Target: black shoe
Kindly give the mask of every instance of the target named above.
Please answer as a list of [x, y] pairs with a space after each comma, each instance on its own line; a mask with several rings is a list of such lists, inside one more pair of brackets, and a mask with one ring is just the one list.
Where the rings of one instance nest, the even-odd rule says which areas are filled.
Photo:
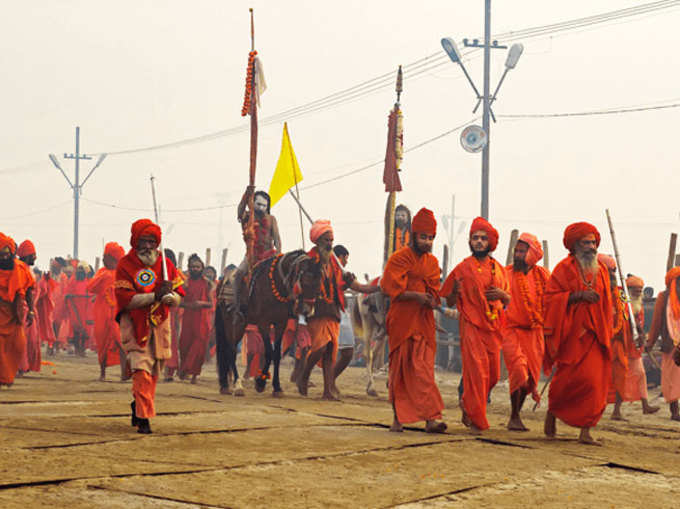
[[139, 419], [136, 415], [136, 405], [135, 401], [132, 401], [130, 405], [132, 411], [131, 422], [131, 426], [139, 426], [141, 419]]
[[137, 432], [143, 434], [151, 434], [152, 432], [150, 425], [149, 420], [145, 418], [139, 418], [138, 421], [138, 428]]

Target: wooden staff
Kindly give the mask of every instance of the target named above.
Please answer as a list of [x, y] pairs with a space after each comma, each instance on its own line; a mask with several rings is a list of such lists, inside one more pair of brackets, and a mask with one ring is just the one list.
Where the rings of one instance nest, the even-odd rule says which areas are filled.
[[211, 265], [211, 248], [206, 248], [205, 259], [205, 266], [207, 266]]
[[228, 248], [224, 248], [222, 251], [221, 263], [220, 270], [220, 275], [224, 273], [224, 270], [226, 266], [227, 255], [228, 253]]
[[666, 272], [670, 271], [673, 268], [674, 264], [676, 250], [677, 240], [677, 233], [671, 233], [667, 263]]
[[181, 250], [178, 254], [178, 260], [177, 258], [178, 264], [178, 268], [181, 270], [184, 258], [184, 252], [181, 252]]
[[[155, 218], [156, 224], [160, 225], [156, 195], [155, 186], [155, 178], [151, 174], [150, 178], [154, 211]], [[161, 241], [158, 246], [160, 251], [162, 264], [162, 275], [163, 281], [167, 281], [167, 269], [165, 255], [162, 242], [162, 234], [161, 236]]]
[[549, 251], [548, 242], [547, 240], [543, 240], [542, 242], [544, 254], [543, 261], [543, 265], [546, 270], [550, 270], [549, 257]]
[[508, 246], [508, 250], [506, 260], [506, 266], [513, 263], [514, 253], [514, 249], [519, 237], [519, 232], [516, 228], [511, 231], [511, 236], [510, 241]]
[[[258, 132], [257, 103], [255, 95], [256, 77], [256, 67], [253, 63], [251, 79], [250, 100], [250, 155], [249, 178], [249, 187], [254, 190], [256, 171]], [[247, 244], [247, 259], [251, 269], [254, 263], [254, 244], [255, 240], [254, 231], [254, 191], [249, 195], [248, 205], [250, 210], [247, 229], [251, 234]], [[255, 51], [254, 38], [254, 11], [250, 7], [251, 35], [251, 52]]]

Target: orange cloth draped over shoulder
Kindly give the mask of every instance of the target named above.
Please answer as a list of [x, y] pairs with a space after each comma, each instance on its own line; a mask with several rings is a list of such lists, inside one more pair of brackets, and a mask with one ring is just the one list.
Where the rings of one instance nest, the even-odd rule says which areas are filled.
[[[23, 324], [25, 318], [21, 312], [25, 306], [20, 302], [15, 307], [15, 299], [24, 300], [27, 289], [35, 284], [33, 277], [28, 266], [16, 258], [13, 267], [7, 270], [0, 270], [0, 384], [12, 384], [19, 366], [25, 356], [26, 340]], [[8, 248], [11, 255], [14, 255], [16, 245], [12, 238], [0, 233], [0, 250]]]
[[397, 300], [406, 291], [411, 291], [431, 294], [439, 303], [439, 293], [440, 269], [436, 257], [429, 253], [419, 255], [410, 247], [404, 247], [392, 254], [387, 263], [380, 284], [382, 291], [392, 299], [386, 322], [389, 344], [389, 395], [394, 407], [398, 421], [404, 423], [440, 419], [444, 405], [434, 378], [434, 359], [436, 351], [436, 333], [433, 309], [414, 300]]
[[527, 274], [514, 270], [513, 265], [506, 268], [510, 286], [511, 300], [505, 314], [506, 318], [502, 336], [503, 357], [508, 371], [509, 389], [511, 394], [520, 389], [524, 389], [531, 394], [535, 401], [539, 401], [540, 397], [536, 389], [540, 376], [544, 352], [543, 319], [543, 297], [549, 276], [548, 270], [535, 264], [529, 270]]
[[[547, 284], [545, 298], [546, 368], [556, 367], [549, 391], [549, 412], [571, 426], [580, 427], [591, 427], [597, 424], [607, 404], [607, 397], [611, 376], [611, 341], [613, 322], [613, 305], [608, 268], [600, 261], [597, 272], [591, 276], [584, 276], [578, 261], [573, 255], [569, 255], [556, 266]], [[583, 301], [568, 303], [570, 293], [593, 289], [600, 297], [598, 302], [590, 303]], [[572, 233], [569, 243], [565, 233], [565, 244], [570, 250], [575, 241], [591, 232], [583, 229], [577, 234]]]
[[101, 267], [87, 285], [87, 291], [96, 296], [93, 308], [94, 322], [94, 337], [100, 366], [110, 366], [120, 364], [119, 348], [121, 339], [119, 326], [115, 319], [116, 313], [115, 281], [116, 277], [115, 270]]

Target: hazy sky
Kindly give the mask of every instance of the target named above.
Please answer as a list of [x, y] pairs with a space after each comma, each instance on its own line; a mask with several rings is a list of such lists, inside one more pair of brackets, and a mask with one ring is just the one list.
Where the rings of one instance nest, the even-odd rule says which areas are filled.
[[[440, 51], [440, 37], [479, 37], [483, 31], [483, 1], [250, 1], [62, 1], [4, 2], [0, 33], [0, 64], [4, 72], [0, 105], [4, 120], [0, 142], [0, 183], [5, 191], [0, 210], [0, 229], [20, 241], [28, 237], [35, 241], [42, 267], [52, 255], [72, 253], [72, 193], [46, 155], [74, 152], [74, 127], [81, 126], [81, 149], [87, 153], [109, 152], [170, 142], [243, 125], [240, 115], [249, 42], [248, 6], [256, 9], [256, 43], [269, 85], [259, 115], [265, 117], [345, 89]], [[608, 206], [614, 214], [625, 270], [639, 274], [658, 289], [663, 281], [669, 233], [678, 230], [680, 206], [676, 205], [679, 159], [675, 129], [680, 108], [622, 115], [502, 121], [491, 127], [491, 219], [502, 233], [497, 256], [504, 262], [510, 229], [529, 231], [549, 241], [552, 265], [566, 254], [560, 240], [566, 224], [587, 219], [602, 228], [604, 252], [612, 251], [603, 211]], [[172, 212], [168, 209], [206, 207], [237, 202], [247, 183], [249, 138], [246, 132], [179, 148], [108, 157], [85, 186], [81, 206], [81, 257], [91, 260], [100, 253], [103, 241], [116, 240], [127, 247], [131, 221], [152, 214], [148, 175], [156, 174], [168, 246], [187, 253], [230, 246], [230, 261], [239, 261], [244, 249], [234, 207], [223, 209], [223, 246], [219, 246], [220, 211]], [[570, 112], [679, 100], [677, 62], [679, 7], [651, 16], [525, 41], [525, 53], [502, 87], [495, 109], [497, 114]], [[350, 248], [350, 268], [359, 274], [379, 272], [382, 262], [384, 194], [381, 165], [309, 191], [304, 187], [384, 158], [387, 114], [394, 101], [393, 85], [352, 101], [289, 121], [289, 130], [304, 176], [302, 201], [313, 216], [333, 220], [337, 240]], [[480, 156], [462, 151], [457, 132], [405, 155], [402, 176], [405, 191], [398, 197], [414, 211], [426, 205], [438, 215], [449, 214], [452, 193], [456, 196], [456, 228], [480, 213]], [[406, 148], [473, 119], [474, 96], [458, 67], [450, 63], [405, 80], [402, 99]], [[641, 4], [640, 0], [610, 0], [561, 2], [496, 0], [493, 4], [492, 31], [497, 34]], [[260, 128], [257, 186], [267, 189], [280, 151], [282, 121]], [[285, 197], [273, 211], [281, 223], [284, 250], [300, 247], [299, 219], [293, 201]], [[502, 74], [505, 51], [493, 51], [492, 86]], [[482, 62], [479, 51], [467, 68], [481, 87]], [[459, 236], [453, 260], [467, 256], [466, 232]], [[445, 239], [442, 231], [434, 250], [439, 257]], [[61, 162], [72, 176], [73, 161]], [[123, 209], [104, 206], [86, 200], [115, 204]], [[84, 161], [83, 175], [94, 161]]]

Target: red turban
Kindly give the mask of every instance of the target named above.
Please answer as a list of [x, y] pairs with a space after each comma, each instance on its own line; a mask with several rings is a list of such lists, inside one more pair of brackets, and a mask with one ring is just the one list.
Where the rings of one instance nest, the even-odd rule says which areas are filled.
[[310, 238], [313, 243], [316, 243], [318, 239], [324, 235], [329, 232], [333, 235], [333, 230], [331, 224], [329, 220], [316, 220], [313, 224], [310, 230]]
[[498, 231], [485, 219], [481, 217], [477, 217], [472, 223], [470, 230], [470, 236], [477, 231], [485, 231], [487, 234], [489, 242], [489, 250], [494, 252], [498, 244], [499, 236]]
[[161, 231], [160, 227], [148, 219], [140, 219], [132, 224], [131, 231], [131, 237], [130, 242], [133, 249], [137, 248], [139, 240], [142, 236], [152, 236], [155, 238], [156, 242], [160, 244], [161, 240]]
[[610, 270], [615, 270], [617, 269], [617, 265], [615, 259], [611, 256], [606, 254], [598, 253], [597, 257], [598, 261], [602, 263]]
[[580, 222], [578, 223], [573, 223], [566, 228], [564, 233], [563, 242], [564, 246], [571, 252], [575, 243], [590, 234], [595, 234], [596, 244], [599, 247], [601, 239], [600, 234], [596, 227], [589, 223], [585, 222]]
[[0, 250], [4, 249], [5, 247], [9, 248], [10, 254], [15, 254], [16, 244], [12, 238], [2, 233], [0, 233]]
[[116, 242], [110, 242], [105, 245], [104, 255], [108, 255], [118, 261], [124, 256], [125, 252], [124, 248]]
[[544, 253], [540, 242], [537, 237], [529, 233], [523, 233], [519, 236], [518, 241], [526, 243], [529, 247], [525, 260], [528, 266], [533, 266], [539, 261], [543, 258]]
[[36, 250], [33, 243], [29, 240], [24, 240], [19, 246], [17, 252], [18, 257], [21, 258], [31, 255], [36, 255]]
[[626, 279], [626, 286], [629, 288], [643, 288], [644, 286], [644, 281], [640, 277], [632, 275], [629, 275]]
[[415, 216], [413, 217], [411, 227], [413, 233], [424, 233], [428, 235], [436, 235], [437, 222], [432, 211], [426, 208], [421, 208]]

